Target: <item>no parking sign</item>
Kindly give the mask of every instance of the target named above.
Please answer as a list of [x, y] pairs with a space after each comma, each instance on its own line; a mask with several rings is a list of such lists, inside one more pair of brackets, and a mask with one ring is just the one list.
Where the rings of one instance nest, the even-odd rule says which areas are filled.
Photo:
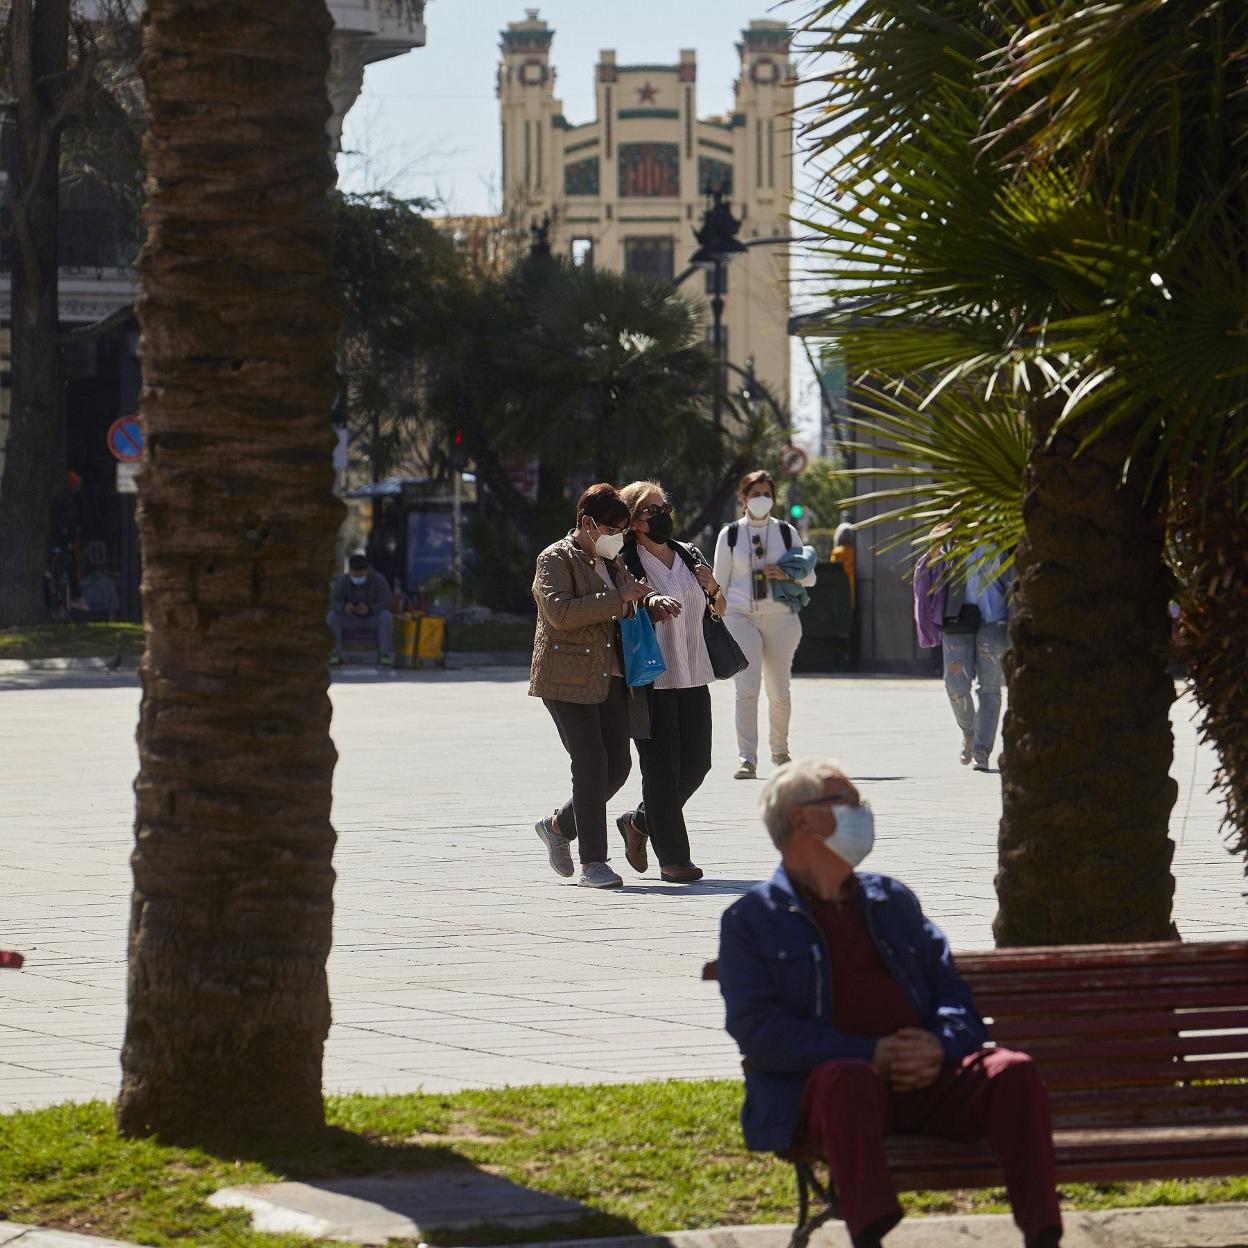
[[145, 444], [142, 427], [138, 417], [134, 415], [120, 417], [112, 423], [108, 431], [107, 438], [108, 449], [117, 460], [123, 463], [132, 463], [142, 458]]

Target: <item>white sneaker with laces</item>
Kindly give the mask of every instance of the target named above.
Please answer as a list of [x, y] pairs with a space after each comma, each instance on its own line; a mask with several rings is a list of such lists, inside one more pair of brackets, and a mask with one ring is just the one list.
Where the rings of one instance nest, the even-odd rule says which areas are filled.
[[757, 774], [756, 764], [745, 759], [741, 759], [737, 769], [734, 773], [734, 778], [739, 779], [755, 779]]
[[578, 886], [591, 888], [606, 889], [622, 887], [623, 881], [621, 877], [610, 868], [607, 862], [593, 862], [583, 863]]
[[547, 847], [550, 865], [557, 874], [569, 879], [575, 872], [569, 840], [554, 828], [554, 815], [538, 820], [534, 827], [538, 836]]

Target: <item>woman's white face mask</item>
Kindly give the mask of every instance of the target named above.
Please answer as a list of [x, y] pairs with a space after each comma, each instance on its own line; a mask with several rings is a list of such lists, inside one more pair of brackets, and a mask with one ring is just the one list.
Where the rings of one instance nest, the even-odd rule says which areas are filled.
[[[625, 538], [623, 533], [609, 534], [601, 533], [594, 541], [595, 549], [600, 556], [608, 561], [617, 557], [621, 552]], [[598, 527], [595, 521], [595, 527]]]
[[760, 520], [766, 518], [774, 507], [773, 499], [767, 495], [757, 495], [748, 499], [746, 505], [747, 510], [752, 517]]

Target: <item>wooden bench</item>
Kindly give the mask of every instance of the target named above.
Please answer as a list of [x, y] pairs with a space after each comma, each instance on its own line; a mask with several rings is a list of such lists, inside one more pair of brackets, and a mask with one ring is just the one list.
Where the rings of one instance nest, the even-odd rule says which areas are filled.
[[[1038, 1064], [1051, 1096], [1058, 1181], [1111, 1182], [1149, 1178], [1210, 1177], [1248, 1173], [1248, 942], [1167, 943], [1016, 948], [955, 955], [957, 968], [970, 986], [993, 1043], [1029, 1053]], [[987, 1145], [955, 1143], [919, 1136], [891, 1136], [885, 1142], [891, 1170], [900, 1190], [939, 1190], [1000, 1185], [1004, 1179]], [[780, 1154], [796, 1166], [800, 1216], [789, 1248], [803, 1248], [815, 1228], [838, 1215], [834, 1192], [815, 1178], [820, 1156]], [[702, 978], [717, 979], [716, 963], [707, 963]], [[811, 1216], [811, 1194], [826, 1206]]]

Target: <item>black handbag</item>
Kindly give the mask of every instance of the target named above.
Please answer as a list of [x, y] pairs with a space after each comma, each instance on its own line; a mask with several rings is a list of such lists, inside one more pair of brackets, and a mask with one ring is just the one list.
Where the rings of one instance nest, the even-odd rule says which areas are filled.
[[748, 667], [748, 660], [720, 617], [713, 612], [709, 603], [703, 617], [703, 630], [704, 640], [716, 679], [730, 679]]

